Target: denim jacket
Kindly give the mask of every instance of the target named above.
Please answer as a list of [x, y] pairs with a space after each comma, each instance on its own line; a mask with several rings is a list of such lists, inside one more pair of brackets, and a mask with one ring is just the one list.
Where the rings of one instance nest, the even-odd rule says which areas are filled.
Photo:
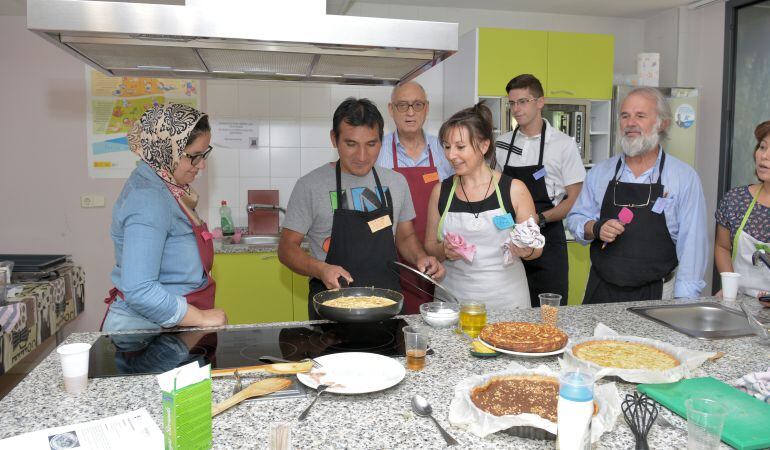
[[184, 295], [202, 287], [206, 282], [207, 278], [202, 266], [191, 224], [161, 178], [145, 162], [140, 162], [127, 181], [114, 207], [110, 232], [114, 245], [116, 263], [111, 273], [112, 283], [124, 294], [124, 299], [117, 298], [111, 307], [111, 312], [124, 316], [143, 318], [162, 327], [171, 327], [177, 325], [185, 315], [188, 307]]

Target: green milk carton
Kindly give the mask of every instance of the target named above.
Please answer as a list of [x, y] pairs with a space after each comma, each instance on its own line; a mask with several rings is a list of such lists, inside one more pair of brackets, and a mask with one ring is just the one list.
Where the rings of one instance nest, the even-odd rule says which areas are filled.
[[210, 365], [198, 367], [198, 362], [194, 362], [157, 376], [162, 392], [164, 445], [166, 450], [203, 450], [212, 448], [212, 429], [211, 402], [212, 396], [210, 372]]

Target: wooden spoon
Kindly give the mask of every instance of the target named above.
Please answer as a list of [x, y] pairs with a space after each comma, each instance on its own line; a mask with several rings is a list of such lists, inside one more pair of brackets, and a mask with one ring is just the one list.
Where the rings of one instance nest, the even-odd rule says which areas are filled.
[[212, 407], [212, 417], [221, 413], [247, 399], [276, 392], [287, 388], [291, 383], [290, 379], [282, 378], [269, 378], [257, 381], [251, 384], [236, 394], [217, 404]]
[[313, 365], [312, 361], [302, 361], [304, 362], [280, 363], [265, 365], [246, 366], [242, 367], [225, 369], [217, 369], [211, 371], [211, 376], [214, 377], [233, 376], [236, 369], [241, 376], [248, 373], [261, 372], [266, 372], [280, 375], [287, 374], [304, 373], [308, 372], [312, 369]]

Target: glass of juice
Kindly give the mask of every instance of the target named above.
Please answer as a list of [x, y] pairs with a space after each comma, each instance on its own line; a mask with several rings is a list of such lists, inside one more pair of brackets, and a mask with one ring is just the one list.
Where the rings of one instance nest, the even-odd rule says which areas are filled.
[[425, 365], [425, 358], [427, 351], [428, 340], [428, 335], [423, 332], [418, 327], [408, 326], [403, 328], [406, 353], [406, 357], [407, 369], [414, 371], [419, 371], [423, 369]]
[[486, 324], [487, 314], [485, 305], [483, 302], [473, 301], [469, 301], [461, 303], [459, 324], [459, 330], [472, 338], [477, 338], [482, 329]]

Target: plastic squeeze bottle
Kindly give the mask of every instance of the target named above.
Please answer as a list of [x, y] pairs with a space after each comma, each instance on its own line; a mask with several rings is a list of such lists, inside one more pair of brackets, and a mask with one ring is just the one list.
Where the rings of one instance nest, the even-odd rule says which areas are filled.
[[221, 205], [219, 210], [220, 214], [220, 222], [223, 236], [232, 236], [234, 233], [234, 227], [233, 220], [231, 214], [231, 210], [227, 204], [226, 200], [222, 200]]
[[564, 450], [587, 450], [591, 448], [591, 436], [590, 427], [594, 409], [593, 395], [594, 383], [593, 376], [587, 373], [575, 372], [567, 372], [560, 376], [559, 396], [557, 406], [557, 449]]

